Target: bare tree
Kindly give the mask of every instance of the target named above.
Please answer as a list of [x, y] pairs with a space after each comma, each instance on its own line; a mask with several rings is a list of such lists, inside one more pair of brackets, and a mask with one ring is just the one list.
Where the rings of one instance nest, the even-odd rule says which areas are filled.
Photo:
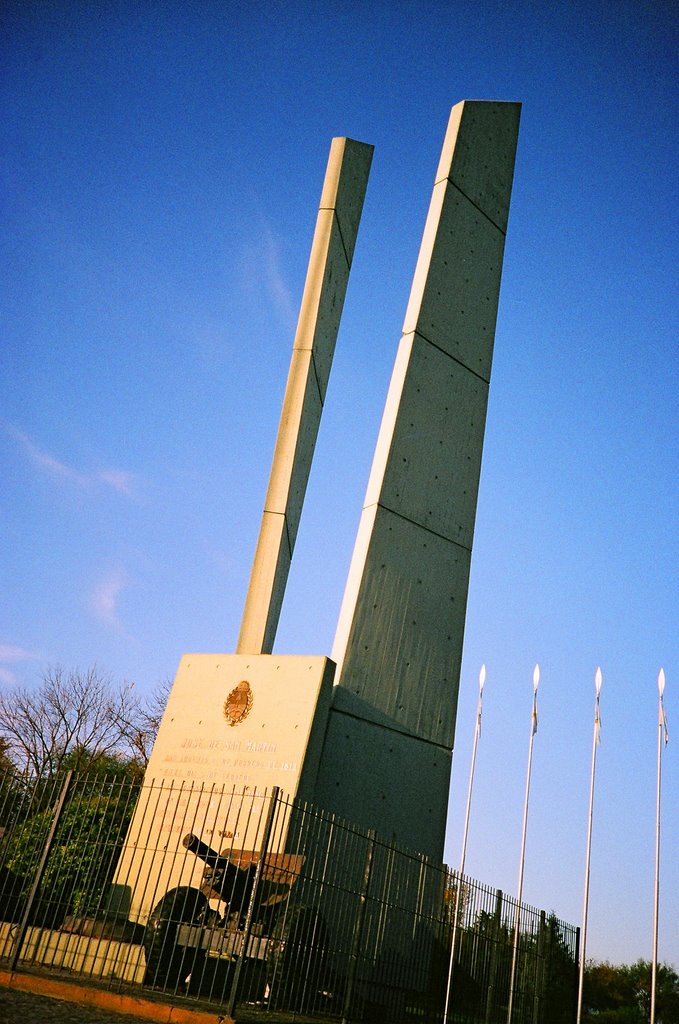
[[143, 767], [147, 765], [151, 752], [169, 696], [173, 680], [167, 678], [158, 684], [147, 698], [135, 706], [133, 718], [126, 725], [125, 732], [134, 759]]
[[84, 672], [77, 670], [66, 671], [58, 666], [47, 668], [37, 689], [18, 688], [0, 693], [0, 738], [4, 743], [4, 753], [18, 771], [41, 777], [68, 767], [82, 773], [109, 759], [146, 764], [157, 726], [154, 708], [161, 698], [154, 696], [150, 705], [138, 696], [133, 682], [115, 686], [108, 675], [94, 666]]

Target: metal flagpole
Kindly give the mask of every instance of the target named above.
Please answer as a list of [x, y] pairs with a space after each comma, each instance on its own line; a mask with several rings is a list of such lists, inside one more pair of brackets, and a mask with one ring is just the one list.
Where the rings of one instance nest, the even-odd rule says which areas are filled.
[[669, 739], [664, 704], [665, 673], [661, 667], [658, 676], [659, 706], [658, 725], [656, 811], [655, 877], [652, 964], [650, 1024], [655, 1024], [656, 1016], [656, 996], [658, 948], [659, 896], [660, 841], [661, 783], [662, 749]]
[[581, 1022], [586, 952], [587, 925], [589, 890], [594, 790], [597, 746], [600, 742], [600, 694], [602, 682], [602, 674], [599, 666], [595, 674], [595, 688], [596, 692], [590, 787], [587, 839], [585, 879], [580, 954], [579, 977], [577, 1012], [577, 1024]]
[[526, 783], [521, 848], [515, 924], [507, 1019], [507, 1024], [511, 1024], [512, 1018], [517, 960], [524, 867], [529, 798], [531, 777], [533, 745], [534, 737], [537, 731], [538, 720], [537, 711], [537, 692], [540, 679], [539, 665], [536, 664], [533, 673], [533, 700]]
[[449, 964], [443, 1020], [443, 1024], [447, 1024], [453, 972], [462, 884], [462, 878], [464, 873], [474, 773], [478, 741], [481, 730], [482, 700], [487, 668], [482, 664], [479, 675], [479, 693], [468, 790], [460, 865], [458, 874]]

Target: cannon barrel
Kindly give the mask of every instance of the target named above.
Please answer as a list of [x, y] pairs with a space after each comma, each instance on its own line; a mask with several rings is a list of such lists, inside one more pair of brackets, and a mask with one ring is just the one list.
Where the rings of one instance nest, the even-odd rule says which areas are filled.
[[239, 911], [241, 928], [255, 878], [255, 865], [251, 863], [243, 869], [232, 862], [229, 857], [219, 854], [195, 835], [191, 833], [185, 836], [182, 841], [184, 847], [206, 863], [203, 875], [202, 891], [213, 891], [232, 908]]
[[228, 856], [221, 855], [204, 842], [197, 835], [190, 833], [183, 837], [182, 843], [185, 848], [207, 864], [211, 868], [225, 869], [230, 863]]

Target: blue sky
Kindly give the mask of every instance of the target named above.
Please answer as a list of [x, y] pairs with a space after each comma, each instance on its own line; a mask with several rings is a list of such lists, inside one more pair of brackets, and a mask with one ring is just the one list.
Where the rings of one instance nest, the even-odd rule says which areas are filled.
[[[449, 110], [463, 98], [521, 100], [523, 111], [503, 279], [476, 530], [448, 831], [447, 859], [455, 866], [459, 856], [480, 664], [488, 669], [467, 859], [467, 872], [510, 893], [516, 889], [534, 662], [542, 668], [523, 897], [577, 924], [581, 916], [595, 668], [602, 666], [603, 741], [598, 753], [588, 954], [617, 961], [651, 957], [658, 668], [665, 665], [668, 724], [679, 727], [677, 597], [677, 330], [676, 271], [678, 21], [670, 3], [347, 3], [7, 3], [0, 16], [3, 258], [0, 364], [0, 686], [34, 685], [47, 664], [100, 667], [147, 690], [174, 673], [182, 652], [234, 650], [260, 516], [330, 137], [343, 134], [375, 145], [375, 156], [319, 441], [276, 649], [288, 653], [329, 653], [378, 428]], [[664, 752], [660, 957], [679, 965], [679, 737]]]

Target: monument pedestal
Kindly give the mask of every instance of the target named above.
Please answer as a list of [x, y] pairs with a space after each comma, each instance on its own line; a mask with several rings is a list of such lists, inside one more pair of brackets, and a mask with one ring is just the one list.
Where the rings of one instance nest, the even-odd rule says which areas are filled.
[[256, 851], [270, 792], [277, 786], [288, 799], [309, 800], [314, 792], [332, 694], [334, 663], [322, 656], [187, 654], [181, 660], [146, 773], [144, 785], [114, 879], [114, 900], [132, 921], [145, 921], [152, 907], [167, 890], [177, 886], [200, 886], [204, 865], [183, 846], [182, 839], [191, 833], [216, 850], [230, 849], [236, 860], [240, 851]]

